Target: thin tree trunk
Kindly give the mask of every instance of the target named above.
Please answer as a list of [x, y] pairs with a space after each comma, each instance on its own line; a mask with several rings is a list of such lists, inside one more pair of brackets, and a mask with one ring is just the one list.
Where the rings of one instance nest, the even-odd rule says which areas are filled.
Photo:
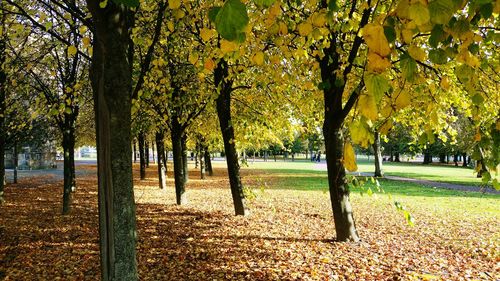
[[142, 131], [140, 132], [139, 133], [138, 139], [139, 145], [139, 149], [140, 167], [140, 179], [143, 180], [146, 178], [146, 169], [145, 150], [145, 135]]
[[208, 146], [206, 146], [202, 149], [204, 149], [204, 154], [206, 170], [207, 170], [209, 176], [213, 176], [213, 171], [211, 159], [209, 149], [208, 151]]
[[127, 52], [130, 41], [130, 18], [133, 14], [123, 5], [118, 5], [111, 1], [107, 2], [106, 8], [99, 8], [100, 0], [87, 0], [87, 5], [92, 17], [94, 36], [93, 54], [90, 74], [94, 98], [96, 129], [96, 139], [98, 155], [98, 193], [101, 270], [101, 280], [138, 280], [136, 257], [136, 236], [135, 203], [134, 199], [132, 175], [131, 138], [131, 99], [132, 91], [131, 86], [132, 80], [131, 71], [132, 63], [128, 58]]
[[199, 158], [200, 173], [200, 177], [203, 181], [205, 178], [205, 167], [204, 158], [205, 158], [204, 154], [204, 150], [200, 144], [198, 156]]
[[133, 162], [136, 163], [137, 161], [137, 146], [135, 138], [133, 141]]
[[395, 152], [395, 157], [394, 162], [400, 162], [400, 153], [399, 152]]
[[18, 183], [18, 148], [18, 144], [16, 140], [14, 143], [13, 156], [14, 164], [13, 179], [13, 183]]
[[157, 155], [157, 160], [159, 183], [159, 188], [161, 189], [165, 189], [166, 187], [166, 170], [164, 164], [165, 163], [163, 159], [164, 155], [164, 134], [162, 130], [158, 130], [160, 131], [157, 131], [155, 137], [156, 141]]
[[149, 141], [148, 141], [146, 136], [145, 135], [145, 140], [144, 144], [145, 144], [144, 148], [145, 150], [144, 152], [146, 164], [146, 168], [149, 168], [150, 160], [150, 156], [149, 151], [150, 153], [149, 145]]
[[187, 135], [185, 134], [183, 134], [181, 140], [181, 145], [182, 151], [181, 149], [182, 157], [182, 165], [184, 180], [184, 184], [188, 183], [189, 179], [188, 165], [187, 146]]
[[154, 164], [156, 163], [155, 158], [155, 142], [153, 141], [152, 140], [151, 145], [152, 159], [152, 163]]
[[382, 162], [382, 158], [380, 140], [380, 135], [378, 131], [375, 131], [374, 136], [374, 141], [373, 145], [375, 162], [375, 171], [374, 176], [377, 177], [383, 177], [383, 171], [382, 167], [383, 163]]
[[463, 163], [462, 162], [462, 167], [468, 167], [467, 155], [466, 153], [462, 153]]
[[234, 206], [236, 215], [244, 215], [248, 214], [248, 210], [245, 205], [245, 197], [243, 191], [243, 186], [240, 178], [238, 157], [235, 145], [235, 138], [233, 124], [231, 117], [231, 107], [230, 98], [232, 85], [232, 81], [226, 81], [228, 74], [228, 65], [223, 59], [218, 64], [214, 74], [215, 85], [220, 89], [219, 95], [216, 100], [216, 105], [219, 122], [223, 137], [224, 149], [226, 156], [227, 165], [231, 191]]
[[458, 167], [458, 158], [459, 156], [456, 152], [453, 156], [453, 161], [455, 166]]

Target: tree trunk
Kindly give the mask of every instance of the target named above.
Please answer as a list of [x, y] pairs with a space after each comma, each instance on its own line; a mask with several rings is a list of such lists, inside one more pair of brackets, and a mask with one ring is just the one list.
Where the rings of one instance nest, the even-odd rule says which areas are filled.
[[400, 162], [400, 153], [399, 152], [395, 152], [394, 157], [395, 157], [394, 162]]
[[382, 162], [382, 158], [380, 140], [380, 135], [378, 131], [375, 131], [374, 136], [374, 141], [373, 145], [375, 162], [375, 171], [374, 176], [377, 177], [383, 177], [383, 171], [382, 167], [383, 163]]
[[144, 145], [145, 143], [144, 149], [145, 151], [144, 152], [145, 158], [146, 168], [149, 168], [150, 159], [150, 155], [149, 153], [150, 151], [149, 146], [149, 142], [146, 138], [146, 135], [145, 138]]
[[[328, 173], [329, 192], [332, 206], [336, 233], [336, 237], [338, 241], [352, 241], [356, 242], [360, 240], [356, 228], [352, 208], [349, 197], [349, 191], [346, 179], [345, 169], [343, 163], [344, 140], [340, 129], [329, 129], [324, 126], [325, 145], [326, 151], [325, 150]], [[327, 124], [326, 119], [324, 124]]]
[[455, 166], [458, 167], [458, 158], [459, 156], [456, 152], [453, 156], [453, 161]]
[[245, 197], [243, 191], [243, 186], [240, 178], [238, 157], [235, 145], [235, 138], [233, 124], [231, 117], [231, 100], [230, 98], [232, 85], [232, 81], [226, 81], [228, 74], [228, 64], [223, 60], [221, 60], [215, 69], [214, 76], [215, 85], [219, 88], [219, 95], [216, 100], [216, 105], [217, 113], [222, 134], [230, 184], [231, 192], [236, 215], [244, 215], [248, 214], [248, 210], [245, 205]]
[[75, 138], [74, 129], [71, 121], [69, 121], [70, 117], [66, 115], [65, 125], [63, 129], [63, 141], [62, 143], [64, 155], [63, 168], [64, 179], [63, 190], [63, 203], [62, 214], [64, 215], [70, 213], [71, 201], [71, 194], [73, 191], [74, 187], [73, 185], [75, 182], [73, 178], [75, 174], [74, 171], [74, 154]]
[[182, 165], [184, 180], [184, 184], [188, 183], [189, 179], [188, 162], [188, 157], [187, 152], [188, 154], [187, 147], [187, 135], [183, 133], [182, 136], [181, 140], [181, 144], [182, 152], [181, 150], [182, 158]]
[[209, 176], [213, 176], [213, 171], [212, 164], [210, 156], [210, 153], [208, 149], [208, 146], [205, 146], [203, 149], [204, 151], [203, 155], [204, 154], [206, 170], [207, 171]]
[[180, 126], [175, 118], [172, 122], [173, 123], [171, 131], [172, 146], [173, 152], [174, 176], [176, 196], [176, 201], [178, 205], [183, 205], [187, 203], [187, 198], [185, 192], [185, 182], [183, 161], [182, 146], [182, 134]]
[[94, 33], [93, 52], [90, 75], [94, 97], [96, 128], [96, 140], [98, 155], [98, 194], [100, 241], [101, 273], [101, 280], [138, 280], [136, 257], [136, 236], [135, 203], [134, 199], [132, 173], [131, 140], [131, 85], [132, 81], [131, 70], [132, 62], [128, 60], [127, 52], [130, 41], [130, 18], [132, 14], [124, 5], [117, 5], [112, 1], [107, 2], [106, 8], [99, 8], [100, 0], [87, 0], [87, 5], [92, 17]]
[[142, 131], [140, 132], [139, 133], [138, 140], [139, 144], [139, 148], [140, 168], [140, 178], [141, 180], [145, 180], [146, 176], [146, 172], [145, 145], [145, 135]]
[[17, 141], [14, 142], [13, 155], [14, 164], [13, 179], [13, 183], [18, 183], [18, 153], [19, 153], [18, 149], [18, 145]]
[[157, 164], [158, 168], [159, 186], [160, 189], [165, 189], [166, 187], [166, 170], [164, 164], [165, 163], [163, 159], [164, 155], [164, 134], [162, 130], [158, 130], [160, 131], [157, 131], [155, 136], [157, 152]]
[[152, 162], [154, 165], [155, 163], [155, 143], [153, 140], [151, 143]]
[[8, 28], [5, 27], [6, 14], [3, 9], [3, 1], [0, 0], [0, 25], [2, 28], [2, 32], [0, 35], [0, 204], [4, 203], [4, 196], [3, 198], [5, 183], [5, 159], [6, 131], [5, 122], [6, 104], [6, 92], [7, 74], [5, 69], [6, 65], [6, 51], [5, 53], [6, 48], [7, 32]]
[[204, 150], [202, 146], [200, 145], [198, 156], [199, 158], [200, 173], [200, 177], [203, 181], [205, 178], [205, 165], [204, 160], [205, 156], [204, 155]]
[[137, 146], [135, 138], [133, 141], [133, 162], [136, 163], [137, 161]]
[[440, 153], [439, 156], [439, 162], [443, 164], [446, 163], [446, 154], [444, 153]]
[[431, 156], [430, 152], [426, 151], [424, 153], [424, 159], [423, 164], [428, 164], [432, 163], [432, 154]]
[[466, 153], [462, 153], [463, 163], [462, 162], [462, 167], [468, 167], [467, 155]]

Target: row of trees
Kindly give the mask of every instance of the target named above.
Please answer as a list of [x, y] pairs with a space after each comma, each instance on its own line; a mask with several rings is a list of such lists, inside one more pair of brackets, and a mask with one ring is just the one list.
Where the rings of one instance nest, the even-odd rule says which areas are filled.
[[[137, 280], [135, 256], [136, 227], [132, 175], [132, 140], [135, 134], [142, 152], [146, 134], [154, 135], [159, 157], [160, 188], [165, 188], [165, 141], [170, 140], [173, 153], [176, 198], [178, 204], [186, 204], [187, 147], [190, 140], [202, 156], [221, 138], [227, 161], [231, 192], [236, 215], [248, 214], [239, 173], [238, 148], [264, 149], [270, 142], [293, 148], [294, 132], [301, 131], [318, 145], [317, 128], [322, 128], [328, 171], [328, 182], [337, 240], [342, 241], [359, 241], [349, 195], [345, 169], [356, 170], [352, 143], [366, 148], [389, 133], [395, 124], [411, 125], [422, 146], [433, 144], [437, 135], [442, 139], [456, 131], [450, 125], [462, 114], [474, 132], [474, 146], [488, 179], [498, 183], [490, 174], [499, 164], [500, 134], [498, 76], [498, 39], [497, 32], [499, 5], [490, 1], [452, 1], [448, 0], [418, 1], [250, 1], [246, 4], [238, 0], [215, 1], [79, 0], [38, 0], [34, 1], [0, 0], [2, 24], [0, 47], [0, 117], [4, 118], [7, 108], [2, 100], [17, 95], [24, 89], [36, 97], [30, 108], [50, 119], [59, 131], [64, 152], [64, 213], [69, 211], [71, 193], [75, 188], [73, 152], [76, 140], [76, 129], [82, 116], [94, 115], [98, 162], [100, 240], [102, 279], [107, 280]], [[1, 137], [6, 135], [5, 120], [1, 120]], [[30, 100], [24, 97], [16, 100], [21, 103]]]

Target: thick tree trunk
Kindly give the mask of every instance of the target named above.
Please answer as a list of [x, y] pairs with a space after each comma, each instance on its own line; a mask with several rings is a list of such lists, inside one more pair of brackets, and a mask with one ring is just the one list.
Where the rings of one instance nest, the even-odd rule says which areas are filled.
[[165, 189], [166, 187], [166, 170], [164, 165], [165, 163], [163, 159], [164, 155], [164, 135], [163, 131], [159, 130], [161, 131], [156, 132], [155, 138], [156, 142], [157, 154], [157, 164], [158, 168], [159, 186], [160, 189]]
[[171, 132], [172, 146], [173, 153], [174, 175], [175, 186], [176, 196], [176, 201], [178, 205], [182, 205], [187, 203], [187, 198], [185, 192], [185, 182], [183, 161], [182, 146], [182, 134], [180, 126], [176, 120], [172, 120], [173, 124]]
[[98, 193], [100, 240], [101, 274], [101, 280], [119, 280], [123, 281], [138, 280], [135, 248], [137, 235], [136, 230], [135, 207], [132, 176], [131, 137], [131, 66], [132, 62], [128, 61], [127, 51], [130, 40], [130, 22], [131, 12], [123, 5], [117, 5], [112, 1], [107, 2], [106, 8], [99, 8], [100, 0], [87, 0], [87, 6], [92, 15], [92, 21], [94, 29], [94, 43], [90, 77], [91, 78], [96, 116], [96, 139], [98, 155]]
[[446, 163], [446, 154], [444, 153], [440, 153], [439, 156], [439, 162], [443, 164]]
[[181, 144], [182, 152], [181, 150], [182, 158], [182, 165], [184, 180], [184, 184], [188, 183], [189, 179], [188, 162], [187, 140], [187, 135], [185, 134], [183, 134], [181, 140]]
[[394, 156], [395, 156], [394, 162], [400, 162], [400, 153], [399, 152], [395, 152]]
[[3, 198], [5, 183], [5, 165], [4, 163], [5, 159], [6, 131], [5, 124], [6, 102], [6, 92], [7, 74], [5, 69], [6, 65], [5, 63], [6, 59], [6, 40], [7, 38], [6, 33], [8, 29], [5, 26], [6, 13], [3, 10], [3, 1], [0, 0], [0, 24], [2, 28], [2, 33], [0, 33], [0, 204], [4, 203], [4, 196]]
[[146, 172], [145, 145], [145, 135], [142, 131], [140, 132], [139, 133], [138, 139], [139, 145], [139, 149], [140, 167], [140, 179], [143, 180], [146, 178]]
[[430, 152], [426, 151], [424, 153], [424, 159], [423, 164], [428, 164], [432, 163], [432, 154], [431, 156]]
[[374, 137], [374, 141], [373, 145], [375, 162], [375, 169], [374, 176], [377, 177], [383, 177], [383, 171], [382, 167], [383, 163], [382, 162], [382, 158], [380, 140], [380, 135], [378, 131], [375, 131]]
[[[149, 145], [149, 141], [146, 139], [145, 139], [144, 144], [145, 144], [144, 148], [144, 152], [145, 158], [146, 168], [149, 168], [150, 158], [150, 156], [149, 151], [150, 153]], [[146, 138], [146, 136], [144, 137]]]
[[245, 197], [243, 191], [243, 186], [240, 178], [238, 157], [235, 145], [235, 138], [233, 124], [231, 117], [231, 102], [230, 98], [232, 85], [232, 82], [226, 81], [228, 74], [227, 63], [223, 60], [221, 60], [216, 69], [214, 74], [215, 85], [219, 87], [220, 90], [219, 95], [216, 100], [216, 107], [220, 126], [223, 138], [224, 148], [227, 164], [229, 178], [232, 197], [236, 215], [244, 215], [248, 214], [248, 210], [245, 205]]
[[204, 149], [204, 154], [206, 170], [207, 171], [209, 176], [213, 176], [213, 171], [212, 164], [210, 156], [210, 153], [208, 149], [208, 146], [206, 146], [202, 149]]
[[[71, 193], [73, 192], [75, 180], [74, 179], [74, 154], [75, 138], [74, 129], [70, 122], [66, 120], [63, 135], [63, 141], [62, 143], [64, 155], [63, 168], [64, 181], [63, 188], [63, 202], [62, 215], [70, 213], [71, 201]], [[66, 116], [67, 119], [71, 117]]]
[[360, 240], [356, 228], [352, 208], [349, 197], [349, 191], [346, 179], [345, 169], [343, 163], [344, 140], [340, 129], [336, 129], [330, 130], [324, 127], [325, 144], [326, 152], [326, 159], [328, 170], [328, 179], [331, 203], [332, 205], [337, 241], [352, 241], [356, 242]]

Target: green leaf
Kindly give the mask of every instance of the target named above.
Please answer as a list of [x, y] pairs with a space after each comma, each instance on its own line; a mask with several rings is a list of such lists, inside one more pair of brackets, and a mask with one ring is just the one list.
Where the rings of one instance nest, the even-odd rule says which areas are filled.
[[433, 23], [440, 24], [447, 24], [453, 15], [455, 9], [454, 8], [455, 6], [451, 0], [437, 0], [430, 2], [428, 6], [430, 14], [430, 18]]
[[445, 51], [441, 49], [433, 49], [429, 51], [429, 57], [430, 61], [436, 64], [443, 64], [447, 63], [448, 57]]
[[275, 1], [276, 0], [254, 0], [254, 3], [260, 8], [267, 8], [273, 5]]
[[128, 7], [138, 7], [140, 3], [139, 4], [139, 0], [113, 0], [114, 3], [119, 5], [122, 4]]
[[249, 21], [247, 12], [246, 5], [238, 0], [227, 0], [224, 4], [222, 8], [218, 11], [215, 21], [216, 29], [219, 34], [225, 39], [232, 41], [239, 41], [244, 40], [245, 36], [243, 31]]
[[479, 52], [479, 45], [475, 43], [471, 44], [470, 44], [468, 48], [469, 51], [473, 54], [478, 54]]
[[455, 69], [455, 74], [458, 79], [463, 83], [468, 83], [471, 78], [473, 77], [474, 73], [474, 69], [473, 69], [469, 66], [465, 64], [462, 64]]
[[493, 12], [493, 5], [492, 3], [488, 3], [481, 6], [479, 11], [480, 11], [481, 16], [485, 19], [490, 18]]
[[330, 0], [328, 3], [328, 8], [330, 11], [334, 11], [334, 12], [338, 11], [340, 7], [338, 5], [337, 0]]
[[382, 96], [390, 89], [390, 85], [388, 81], [383, 75], [372, 74], [369, 74], [365, 75], [364, 80], [368, 93], [373, 94], [377, 102], [378, 101], [379, 101]]
[[480, 94], [475, 94], [471, 99], [474, 105], [482, 105], [484, 103], [484, 99], [482, 95]]
[[222, 7], [216, 6], [215, 7], [211, 7], [209, 10], [208, 15], [210, 21], [215, 23], [216, 19], [217, 16], [221, 8]]
[[401, 55], [400, 64], [401, 69], [404, 77], [409, 81], [413, 81], [413, 80], [417, 71], [417, 64], [415, 60], [410, 56], [406, 53], [405, 53]]
[[391, 43], [395, 41], [396, 37], [396, 33], [394, 27], [390, 26], [384, 26], [384, 33], [388, 41], [389, 42]]
[[437, 48], [440, 42], [442, 42], [445, 38], [446, 40], [446, 33], [443, 29], [443, 26], [438, 24], [434, 26], [431, 32], [431, 36], [429, 38], [429, 45], [435, 48]]

